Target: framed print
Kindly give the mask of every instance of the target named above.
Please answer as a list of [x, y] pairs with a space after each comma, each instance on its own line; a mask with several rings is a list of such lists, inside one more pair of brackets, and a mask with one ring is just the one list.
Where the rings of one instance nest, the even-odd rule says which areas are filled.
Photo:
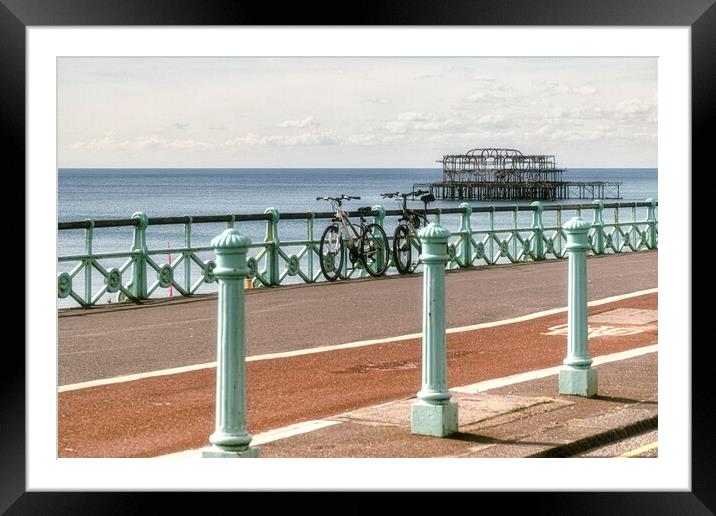
[[[447, 5], [378, 5], [349, 20], [334, 19], [317, 5], [278, 11], [241, 4], [155, 3], [131, 6], [100, 2], [91, 10], [73, 0], [54, 2], [1, 0], [4, 126], [9, 152], [26, 171], [26, 355], [3, 376], [3, 473], [0, 506], [11, 513], [74, 511], [90, 504], [101, 511], [131, 503], [125, 495], [62, 491], [421, 491], [530, 491], [531, 507], [541, 513], [571, 513], [586, 503], [607, 511], [655, 514], [714, 511], [713, 411], [707, 397], [705, 348], [691, 343], [691, 185], [694, 169], [706, 166], [705, 128], [713, 116], [715, 8], [712, 1], [644, 3], [524, 2], [506, 7], [496, 2], [452, 2]], [[392, 342], [440, 344], [427, 323], [439, 310], [406, 293], [403, 298], [414, 314], [401, 321], [377, 318], [392, 308], [380, 305], [408, 279], [443, 271], [449, 290], [466, 267], [509, 275], [511, 263], [576, 257], [563, 225], [569, 216], [588, 218], [589, 253], [600, 254], [596, 225], [602, 208], [591, 201], [602, 198], [610, 213], [603, 245], [614, 253], [644, 250], [654, 254], [649, 284], [637, 285], [649, 268], [611, 270], [588, 285], [612, 316], [639, 312], [652, 332], [626, 329], [612, 319], [584, 330], [605, 384], [617, 381], [601, 355], [628, 351], [598, 339], [608, 333], [650, 344], [653, 400], [635, 388], [600, 400], [650, 413], [628, 428], [628, 437], [654, 430], [654, 437], [633, 445], [645, 458], [604, 460], [579, 457], [569, 443], [598, 448], [604, 432], [568, 442], [555, 451], [526, 455], [479, 456], [484, 436], [455, 452], [464, 443], [431, 437], [435, 454], [380, 455], [376, 450], [331, 455], [340, 444], [321, 442], [315, 455], [286, 455], [288, 448], [304, 450], [313, 430], [331, 440], [346, 426], [335, 415], [404, 398], [420, 388], [395, 387], [390, 396], [375, 394], [379, 382], [351, 383], [357, 371], [417, 379], [422, 366], [423, 397], [447, 378], [424, 364], [444, 360], [452, 378], [460, 376], [457, 358], [468, 364], [473, 348], [455, 348], [450, 336], [498, 321], [505, 326], [567, 310], [563, 290], [535, 287], [534, 299], [512, 300], [498, 288], [479, 298], [482, 311], [494, 296], [495, 317], [449, 316], [436, 330], [443, 354], [406, 358]], [[272, 359], [290, 362], [296, 384], [284, 400], [267, 398], [260, 407], [283, 414], [259, 419], [250, 399], [248, 423], [264, 458], [253, 461], [205, 461], [223, 440], [246, 435], [246, 408], [231, 405], [244, 421], [212, 417], [245, 391], [214, 391], [214, 373], [240, 379], [246, 353], [249, 380], [278, 385]], [[425, 195], [424, 227], [446, 227], [444, 266], [431, 268], [428, 231], [411, 226], [411, 211], [365, 192], [390, 192], [392, 186]], [[340, 312], [336, 291], [352, 284], [367, 288], [386, 285], [374, 295], [375, 326], [395, 325], [381, 332]], [[235, 303], [265, 314], [246, 326], [215, 315], [222, 298], [205, 310], [200, 303], [228, 285], [230, 270], [240, 270]], [[131, 380], [165, 385], [190, 374], [213, 389], [201, 396], [180, 388], [170, 400], [137, 391], [116, 395], [111, 389]], [[477, 396], [491, 380], [538, 371], [546, 378], [562, 358], [509, 369], [500, 354], [492, 372], [470, 381]], [[219, 251], [237, 228], [251, 239], [243, 263], [229, 267]], [[196, 321], [180, 332], [210, 341], [210, 346], [177, 343], [180, 321], [171, 309], [196, 310]], [[573, 338], [572, 327], [557, 321], [521, 343]], [[335, 390], [314, 391], [303, 413], [296, 408], [302, 383], [322, 376]], [[91, 349], [111, 346], [113, 330], [133, 332], [100, 367]], [[337, 352], [345, 362], [320, 365], [321, 357], [303, 352], [299, 340]], [[341, 199], [352, 210], [351, 194], [368, 204], [359, 219], [342, 224]], [[154, 417], [189, 398], [186, 421]], [[334, 240], [343, 251], [326, 254], [332, 226], [361, 241], [354, 249], [347, 235]], [[413, 409], [410, 430], [400, 435], [407, 450], [418, 432], [421, 409]], [[513, 180], [517, 169], [540, 179], [538, 194]], [[350, 363], [365, 343], [386, 356]], [[142, 399], [151, 409], [122, 415], [117, 407]], [[648, 287], [654, 302], [630, 305], [624, 300]], [[401, 270], [399, 243], [402, 223], [411, 254]], [[62, 349], [52, 340], [74, 331], [85, 336]], [[273, 306], [255, 307], [261, 291], [280, 293]], [[439, 273], [436, 282], [413, 283], [445, 299]], [[393, 420], [382, 411], [371, 430], [388, 432]], [[639, 209], [644, 218], [623, 230], [618, 220]], [[76, 438], [83, 430], [97, 442], [79, 451]], [[250, 339], [260, 334], [276, 345], [252, 349]], [[636, 382], [648, 377], [642, 364], [624, 376]], [[206, 440], [176, 439], [183, 430], [205, 434]], [[644, 174], [635, 192], [626, 168]], [[378, 438], [358, 432], [340, 445]], [[142, 301], [165, 311], [140, 316]], [[510, 384], [510, 403], [521, 403], [516, 381]], [[84, 406], [78, 400], [81, 389], [96, 389]], [[447, 418], [443, 402], [424, 410]], [[72, 310], [72, 324], [58, 319], [59, 310]], [[240, 348], [238, 363], [220, 358]], [[104, 323], [87, 323], [93, 314], [105, 314]], [[273, 317], [280, 303], [296, 307]], [[484, 215], [490, 229], [470, 224]], [[116, 235], [103, 241], [102, 226]], [[321, 321], [343, 321], [323, 330]], [[334, 408], [321, 412], [321, 397]], [[660, 292], [662, 321], [655, 315]], [[142, 437], [152, 444], [133, 448]], [[659, 332], [665, 345], [655, 352]]]

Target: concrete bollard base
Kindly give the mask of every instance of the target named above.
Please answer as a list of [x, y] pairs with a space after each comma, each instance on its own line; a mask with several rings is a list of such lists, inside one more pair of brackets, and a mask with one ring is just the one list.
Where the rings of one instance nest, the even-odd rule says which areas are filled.
[[580, 368], [564, 367], [559, 374], [559, 393], [567, 395], [576, 395], [586, 397], [591, 397], [597, 394], [598, 379], [597, 370], [591, 367], [587, 368]]
[[445, 437], [458, 431], [458, 405], [452, 402], [442, 405], [434, 405], [419, 401], [411, 406], [411, 434], [439, 437]]
[[201, 458], [259, 458], [259, 447], [249, 447], [239, 450], [227, 450], [212, 446], [202, 449]]

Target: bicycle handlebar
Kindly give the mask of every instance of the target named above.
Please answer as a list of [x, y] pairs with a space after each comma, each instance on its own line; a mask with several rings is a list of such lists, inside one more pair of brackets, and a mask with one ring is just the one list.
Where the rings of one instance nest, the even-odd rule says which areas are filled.
[[316, 197], [316, 200], [333, 201], [354, 200], [359, 200], [362, 198], [359, 196], [348, 196], [342, 193], [340, 197]]
[[380, 195], [385, 198], [401, 197], [406, 198], [409, 196], [413, 196], [413, 197], [429, 193], [429, 191], [418, 190], [413, 192], [403, 193], [398, 192], [382, 193]]

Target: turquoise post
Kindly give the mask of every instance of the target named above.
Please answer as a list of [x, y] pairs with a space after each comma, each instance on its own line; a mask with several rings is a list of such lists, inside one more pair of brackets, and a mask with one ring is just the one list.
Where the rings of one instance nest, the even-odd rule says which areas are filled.
[[591, 367], [592, 361], [589, 356], [588, 345], [587, 279], [586, 257], [589, 249], [588, 236], [590, 224], [578, 217], [574, 217], [563, 226], [567, 240], [566, 249], [569, 261], [568, 268], [568, 329], [567, 356], [563, 362], [564, 366], [559, 372], [559, 394], [577, 395], [587, 397], [594, 396], [597, 392], [597, 370]]
[[186, 292], [191, 293], [191, 266], [190, 251], [185, 251], [191, 248], [191, 232], [192, 216], [186, 216], [186, 221], [184, 227], [184, 246], [186, 250], [183, 252], [184, 266], [184, 288]]
[[411, 430], [412, 434], [443, 437], [458, 431], [458, 405], [450, 400], [451, 394], [447, 387], [447, 368], [445, 314], [445, 267], [448, 261], [447, 244], [450, 232], [439, 224], [431, 223], [427, 227], [420, 230], [418, 235], [421, 241], [422, 251], [420, 258], [424, 265], [423, 288], [423, 331], [422, 354], [422, 389], [417, 393], [418, 401], [411, 406]]
[[592, 224], [594, 228], [593, 244], [592, 246], [594, 254], [603, 254], [605, 249], [604, 242], [604, 232], [603, 209], [603, 202], [600, 200], [595, 200], [591, 203], [595, 206], [594, 211], [594, 216]]
[[214, 274], [219, 283], [217, 333], [217, 351], [215, 432], [208, 438], [212, 446], [202, 449], [202, 457], [214, 458], [218, 457], [231, 458], [258, 457], [259, 448], [249, 446], [252, 438], [246, 427], [245, 326], [244, 281], [248, 273], [246, 257], [250, 240], [233, 228], [227, 228], [224, 232], [212, 240], [211, 244], [214, 248], [217, 256]]
[[545, 260], [544, 241], [544, 228], [542, 219], [543, 205], [538, 200], [530, 204], [534, 208], [531, 228], [532, 227], [533, 236], [531, 249], [533, 260]]
[[314, 250], [313, 252], [314, 228], [315, 214], [312, 212], [310, 212], [307, 219], [307, 239], [309, 243], [308, 246], [308, 271], [309, 283], [314, 283]]
[[148, 216], [143, 212], [135, 212], [131, 218], [139, 220], [138, 224], [134, 227], [133, 238], [133, 245], [131, 251], [137, 253], [133, 258], [132, 271], [132, 281], [129, 286], [129, 290], [138, 300], [147, 299], [147, 264], [148, 248], [146, 242], [146, 230], [148, 223]]
[[[379, 226], [383, 227], [385, 214], [385, 210], [384, 206], [380, 205], [373, 205], [372, 210], [377, 212], [377, 215], [373, 216], [372, 222], [379, 225]], [[383, 264], [385, 259], [386, 259], [385, 254], [388, 250], [384, 249], [381, 247], [378, 251], [377, 259], [379, 264]], [[388, 256], [388, 260], [390, 259]]]
[[471, 247], [472, 235], [471, 220], [472, 206], [468, 203], [462, 203], [458, 206], [464, 211], [461, 215], [459, 231], [461, 233], [462, 239], [460, 247], [460, 267], [470, 267], [472, 264], [472, 245]]
[[85, 231], [85, 254], [89, 257], [84, 260], [85, 270], [85, 295], [84, 299], [88, 306], [90, 306], [92, 302], [92, 268], [93, 258], [91, 257], [93, 253], [93, 230], [95, 224], [93, 220], [88, 218], [89, 219], [84, 219], [89, 223], [89, 227]]
[[656, 206], [656, 201], [652, 198], [645, 200], [651, 204], [648, 208], [647, 219], [648, 229], [647, 248], [652, 250], [657, 248], [657, 231], [656, 224], [657, 226], [655, 210]]
[[265, 243], [269, 244], [266, 256], [266, 276], [270, 285], [274, 286], [279, 284], [279, 278], [280, 272], [279, 265], [280, 253], [279, 255], [280, 246], [280, 242], [278, 234], [278, 225], [280, 217], [278, 209], [272, 207], [265, 210], [264, 214], [268, 214], [272, 217], [267, 221]]

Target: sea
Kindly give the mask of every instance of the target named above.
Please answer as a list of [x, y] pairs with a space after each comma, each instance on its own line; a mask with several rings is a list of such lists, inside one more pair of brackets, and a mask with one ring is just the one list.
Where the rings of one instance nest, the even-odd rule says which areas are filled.
[[[346, 209], [382, 204], [388, 209], [398, 209], [398, 202], [380, 198], [382, 192], [411, 191], [413, 183], [424, 183], [442, 180], [441, 168], [418, 169], [394, 168], [240, 169], [76, 168], [58, 169], [58, 222], [126, 218], [139, 210], [151, 217], [263, 213], [269, 207], [277, 208], [280, 213], [330, 211], [330, 204], [315, 197], [345, 195], [360, 196], [361, 200], [346, 202]], [[658, 199], [657, 168], [576, 168], [567, 170], [563, 176], [566, 181], [621, 181], [620, 202], [643, 201], [650, 197]], [[150, 249], [166, 249], [167, 255], [157, 258], [167, 263], [172, 250], [184, 246], [184, 229], [182, 225], [156, 225], [147, 229], [147, 244]], [[93, 235], [93, 253], [127, 252], [132, 246], [132, 228], [97, 228]], [[84, 230], [58, 230], [58, 256], [83, 254], [85, 247]], [[207, 245], [227, 224], [192, 224], [191, 241], [193, 246]], [[279, 223], [279, 236], [282, 241], [306, 239], [307, 221], [291, 220]], [[515, 221], [511, 213], [497, 212], [494, 227], [529, 227], [532, 215], [528, 212], [519, 212]], [[265, 236], [265, 222], [236, 223], [237, 228], [254, 242], [262, 242]], [[458, 230], [459, 215], [443, 215], [440, 222], [451, 230]], [[473, 231], [488, 226], [487, 214], [474, 214], [472, 223]], [[526, 201], [506, 202], [471, 201], [472, 206], [530, 204]], [[458, 207], [462, 201], [436, 201], [430, 207]], [[314, 237], [318, 239], [328, 220], [316, 219]], [[76, 263], [58, 263], [58, 272], [71, 270]], [[390, 237], [396, 221], [386, 218], [386, 231]], [[619, 220], [629, 220], [630, 209], [621, 208]], [[545, 225], [554, 224], [555, 213], [545, 213]], [[549, 203], [574, 204], [592, 201], [564, 200]], [[123, 260], [116, 260], [106, 266], [120, 266]], [[413, 208], [422, 208], [422, 203], [410, 203]], [[567, 220], [565, 211], [562, 222]]]

